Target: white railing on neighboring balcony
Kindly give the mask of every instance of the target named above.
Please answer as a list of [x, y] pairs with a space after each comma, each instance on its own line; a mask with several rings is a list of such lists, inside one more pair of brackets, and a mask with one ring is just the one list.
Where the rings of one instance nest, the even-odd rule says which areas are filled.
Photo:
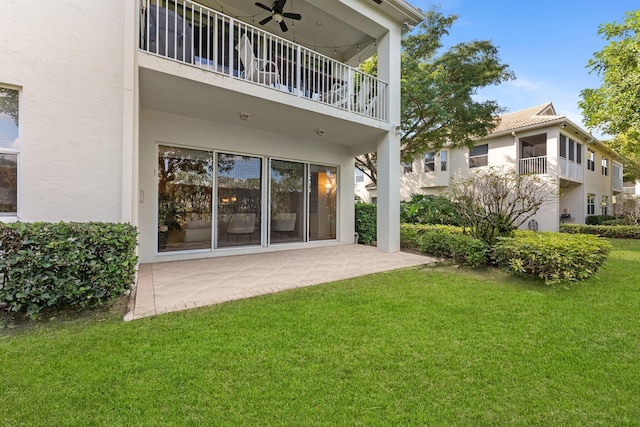
[[524, 158], [519, 160], [519, 173], [523, 175], [542, 174], [547, 174], [547, 156], [540, 156], [536, 157]]
[[560, 176], [562, 178], [567, 178], [575, 181], [582, 182], [584, 170], [582, 164], [559, 156]]
[[298, 96], [381, 120], [388, 120], [386, 108], [387, 83], [331, 58], [204, 6], [187, 0], [141, 0], [140, 33], [140, 49], [155, 54], [215, 72], [263, 85]]

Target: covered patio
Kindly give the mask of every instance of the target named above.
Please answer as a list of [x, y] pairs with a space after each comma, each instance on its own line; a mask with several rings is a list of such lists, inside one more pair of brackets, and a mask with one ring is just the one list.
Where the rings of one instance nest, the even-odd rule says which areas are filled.
[[172, 262], [140, 264], [134, 304], [125, 317], [125, 321], [176, 311], [205, 306], [344, 279], [403, 268], [423, 265], [435, 262], [435, 258], [402, 252], [388, 253], [382, 252], [371, 246], [357, 245], [336, 246], [305, 249]]

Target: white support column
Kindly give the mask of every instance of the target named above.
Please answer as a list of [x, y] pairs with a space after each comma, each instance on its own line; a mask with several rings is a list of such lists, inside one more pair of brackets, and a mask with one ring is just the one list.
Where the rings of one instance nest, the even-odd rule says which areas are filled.
[[400, 27], [392, 29], [384, 36], [378, 40], [378, 72], [381, 79], [389, 82], [387, 101], [387, 110], [389, 114], [389, 131], [378, 142], [377, 151], [377, 249], [384, 252], [395, 252], [400, 251], [400, 136], [396, 134], [394, 127], [400, 123], [401, 114], [400, 109]]

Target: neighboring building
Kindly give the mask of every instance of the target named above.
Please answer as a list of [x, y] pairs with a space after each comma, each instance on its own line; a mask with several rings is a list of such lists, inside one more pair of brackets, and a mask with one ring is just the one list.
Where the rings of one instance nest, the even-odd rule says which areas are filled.
[[[379, 164], [378, 247], [384, 251], [399, 251], [399, 138], [392, 129], [400, 120], [400, 33], [425, 19], [423, 12], [402, 0], [296, 0], [267, 2], [269, 11], [249, 0], [107, 0], [0, 1], [0, 55], [5, 59], [0, 70], [0, 212], [3, 221], [101, 221], [130, 222], [139, 227], [140, 262], [219, 256], [354, 243], [354, 155], [376, 151]], [[357, 65], [375, 53], [378, 57], [378, 78], [360, 72]]]
[[552, 102], [500, 116], [495, 129], [486, 137], [477, 141], [474, 148], [470, 150], [466, 148], [456, 149], [446, 148], [438, 152], [431, 152], [414, 161], [410, 168], [405, 165], [400, 168], [404, 171], [401, 181], [401, 198], [406, 201], [413, 193], [438, 194], [448, 187], [450, 180], [468, 177], [476, 171], [491, 167], [500, 167], [507, 171], [514, 171], [521, 174], [538, 174], [550, 185], [555, 186], [558, 197], [546, 204], [533, 218], [536, 222], [539, 230], [557, 231], [560, 223], [584, 224], [586, 215], [613, 214], [617, 196], [622, 192], [623, 164], [617, 161], [617, 154], [580, 127], [562, 115], [557, 115]]

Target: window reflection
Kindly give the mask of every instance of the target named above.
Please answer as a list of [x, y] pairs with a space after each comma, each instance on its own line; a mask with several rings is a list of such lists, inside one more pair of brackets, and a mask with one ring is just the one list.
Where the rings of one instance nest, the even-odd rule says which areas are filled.
[[278, 160], [272, 160], [270, 174], [271, 178], [270, 213], [270, 243], [304, 241], [304, 183], [305, 179], [304, 164]]
[[218, 224], [217, 228], [218, 232], [217, 247], [252, 245], [259, 245], [261, 241], [261, 192], [262, 184], [261, 179], [262, 163], [260, 158], [254, 157], [220, 153], [217, 157], [217, 199], [218, 203], [217, 214]]
[[206, 151], [163, 146], [159, 146], [158, 163], [158, 252], [210, 248], [212, 235], [212, 163], [211, 154]]

